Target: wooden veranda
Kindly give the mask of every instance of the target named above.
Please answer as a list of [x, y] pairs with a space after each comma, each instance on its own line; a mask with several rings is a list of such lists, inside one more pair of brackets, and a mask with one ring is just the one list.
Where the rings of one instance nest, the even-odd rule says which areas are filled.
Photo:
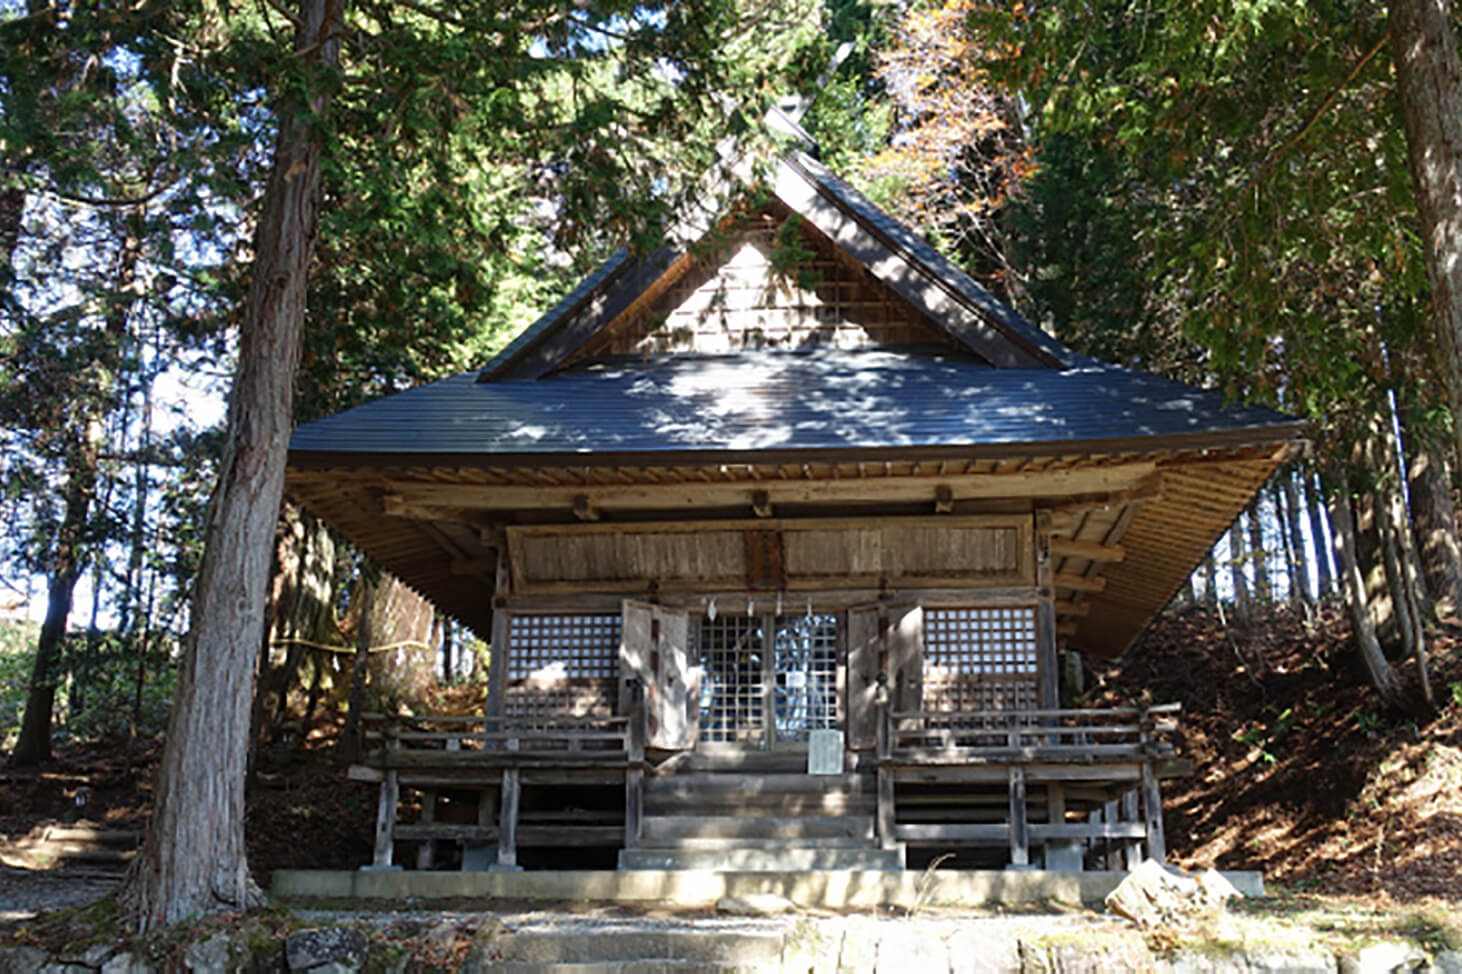
[[[781, 763], [802, 781], [768, 789], [769, 762], [744, 755], [701, 764], [680, 755], [657, 763], [646, 755], [642, 705], [638, 702], [625, 717], [485, 721], [480, 717], [371, 718], [367, 739], [374, 745], [350, 774], [356, 780], [380, 782], [373, 865], [384, 868], [395, 862], [397, 842], [414, 843], [416, 868], [517, 868], [519, 845], [557, 851], [549, 860], [564, 869], [583, 866], [577, 850], [643, 850], [620, 863], [657, 864], [657, 854], [696, 848], [727, 851], [788, 839], [806, 848], [877, 848], [894, 852], [901, 867], [906, 848], [928, 850], [937, 855], [993, 851], [976, 862], [1052, 869], [1131, 868], [1142, 858], [1166, 859], [1159, 780], [1186, 770], [1169, 741], [1179, 706], [989, 712], [896, 711], [879, 701], [877, 751], [845, 768], [804, 775], [798, 761]], [[593, 808], [562, 802], [524, 811], [523, 792], [567, 787], [577, 789]], [[439, 820], [438, 805], [449, 795], [472, 812], [471, 822]], [[776, 835], [755, 835], [756, 815], [775, 809], [781, 820]], [[404, 790], [416, 791], [419, 822], [400, 822]], [[701, 826], [689, 835], [658, 823], [693, 816]], [[622, 802], [593, 801], [608, 793]], [[776, 796], [771, 808], [756, 800]]]

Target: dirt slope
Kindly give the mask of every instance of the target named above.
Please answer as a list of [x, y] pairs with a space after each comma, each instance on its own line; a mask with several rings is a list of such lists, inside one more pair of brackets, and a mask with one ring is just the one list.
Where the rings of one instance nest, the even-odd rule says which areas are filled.
[[1462, 899], [1462, 702], [1462, 656], [1455, 631], [1437, 636], [1432, 649], [1432, 683], [1445, 707], [1432, 719], [1386, 712], [1368, 687], [1342, 612], [1328, 606], [1308, 625], [1301, 615], [1285, 609], [1241, 628], [1200, 607], [1160, 618], [1121, 663], [1092, 672], [1091, 702], [1117, 702], [1147, 694], [1156, 702], [1177, 700], [1184, 704], [1179, 750], [1197, 765], [1192, 778], [1166, 783], [1165, 794], [1170, 851], [1181, 865], [1263, 870], [1270, 879], [1293, 888], [1338, 893], [1388, 893], [1401, 901], [1427, 896]]

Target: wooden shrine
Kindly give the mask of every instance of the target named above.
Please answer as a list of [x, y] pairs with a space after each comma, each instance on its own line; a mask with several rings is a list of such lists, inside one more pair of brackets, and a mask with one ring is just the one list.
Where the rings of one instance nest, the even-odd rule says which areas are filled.
[[1224, 404], [1221, 395], [1077, 356], [998, 300], [805, 154], [778, 165], [765, 192], [733, 205], [708, 233], [642, 257], [617, 254], [480, 371], [423, 386], [300, 428], [291, 445], [288, 493], [491, 643], [491, 678], [482, 714], [374, 721], [370, 755], [351, 774], [381, 785], [375, 864], [389, 866], [409, 843], [421, 868], [906, 869], [952, 853], [946, 867], [1127, 868], [1140, 856], [1164, 857], [1159, 780], [1185, 768], [1171, 743], [1177, 709], [1062, 709], [1062, 653], [1121, 654], [1273, 471], [1303, 447], [1299, 423], [1269, 410]]

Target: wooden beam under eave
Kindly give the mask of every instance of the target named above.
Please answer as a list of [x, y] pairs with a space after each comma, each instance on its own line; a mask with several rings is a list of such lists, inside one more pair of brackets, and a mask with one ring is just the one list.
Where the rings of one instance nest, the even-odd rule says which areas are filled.
[[1089, 612], [1092, 605], [1088, 602], [1075, 602], [1067, 600], [1059, 600], [1052, 603], [1057, 616], [1086, 616]]
[[[1160, 482], [1154, 462], [1144, 461], [1067, 470], [948, 476], [873, 476], [853, 478], [766, 480], [755, 484], [771, 505], [872, 502], [927, 502], [940, 484], [950, 487], [950, 502], [1015, 498], [1051, 498], [1055, 507], [1074, 505], [1081, 508], [1116, 505], [1156, 495]], [[418, 512], [448, 510], [533, 510], [571, 507], [576, 496], [587, 496], [599, 511], [666, 511], [703, 507], [744, 508], [754, 500], [747, 484], [728, 481], [549, 486], [501, 486], [488, 484], [428, 482], [391, 479], [386, 496], [396, 510]]]
[[1110, 563], [1123, 562], [1127, 553], [1121, 546], [1104, 544], [1097, 542], [1055, 537], [1051, 539], [1051, 552], [1054, 557], [1063, 558], [1079, 558], [1095, 562]]
[[1087, 576], [1070, 573], [1056, 573], [1053, 577], [1052, 583], [1055, 588], [1073, 591], [1096, 593], [1105, 590], [1107, 583], [1106, 578], [1099, 576]]

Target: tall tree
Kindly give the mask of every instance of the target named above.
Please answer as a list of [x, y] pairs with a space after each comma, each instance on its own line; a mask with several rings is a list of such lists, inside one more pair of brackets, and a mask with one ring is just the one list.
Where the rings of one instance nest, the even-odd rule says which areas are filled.
[[1448, 0], [1390, 0], [1388, 26], [1407, 147], [1407, 156], [1415, 191], [1429, 284], [1434, 332], [1444, 360], [1444, 376], [1450, 392], [1457, 455], [1462, 458], [1462, 72]]
[[253, 672], [268, 584], [270, 549], [282, 494], [285, 460], [292, 423], [292, 395], [304, 318], [307, 281], [320, 200], [321, 144], [340, 51], [344, 0], [301, 0], [294, 36], [295, 79], [280, 102], [273, 165], [254, 241], [255, 262], [240, 329], [238, 365], [229, 402], [228, 431], [217, 485], [209, 506], [206, 543], [158, 778], [154, 810], [143, 849], [129, 870], [119, 900], [143, 933], [208, 909], [245, 909], [261, 904], [264, 896], [249, 874], [244, 837], [244, 788]]

